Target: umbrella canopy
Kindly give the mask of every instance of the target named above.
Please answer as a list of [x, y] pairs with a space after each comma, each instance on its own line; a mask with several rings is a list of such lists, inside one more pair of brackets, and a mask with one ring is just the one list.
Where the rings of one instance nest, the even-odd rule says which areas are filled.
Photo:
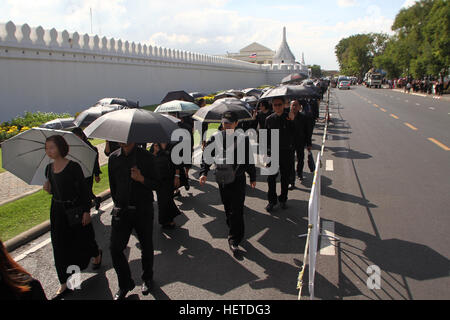
[[209, 95], [201, 92], [193, 92], [188, 94], [191, 95], [194, 99], [201, 98]]
[[286, 84], [300, 82], [306, 78], [302, 75], [298, 73], [294, 73], [296, 74], [292, 74], [283, 78], [281, 82], [282, 84]]
[[43, 128], [61, 130], [71, 129], [77, 126], [74, 123], [74, 119], [75, 118], [72, 117], [68, 118], [58, 118], [47, 122], [41, 125], [40, 128]]
[[121, 105], [96, 105], [87, 109], [82, 112], [75, 118], [74, 123], [77, 127], [80, 127], [85, 128], [97, 119], [103, 115], [107, 113], [115, 111], [126, 108], [127, 107], [125, 107]]
[[128, 99], [123, 98], [119, 98], [115, 97], [117, 98], [104, 98], [98, 101], [96, 104], [97, 105], [105, 106], [110, 105], [121, 105], [125, 107], [132, 108], [137, 108], [139, 107], [139, 103]]
[[223, 92], [218, 94], [214, 97], [215, 101], [216, 101], [220, 99], [227, 98], [232, 98], [241, 99], [241, 97], [234, 93], [230, 92]]
[[96, 152], [92, 149], [83, 141], [74, 134], [68, 131], [54, 130], [42, 128], [32, 128], [2, 143], [2, 147], [3, 167], [30, 185], [43, 185], [46, 180], [45, 175], [45, 168], [52, 160], [48, 158], [45, 152], [45, 144], [46, 138], [55, 135], [60, 135], [64, 137], [69, 146], [69, 152], [66, 158], [74, 161], [81, 165], [84, 176], [88, 177], [92, 175], [96, 156]]
[[161, 115], [167, 118], [177, 124], [180, 122], [182, 121], [178, 118], [168, 114], [162, 113], [161, 114]]
[[299, 99], [312, 98], [310, 99], [320, 98], [320, 95], [316, 91], [311, 88], [300, 85], [295, 86], [291, 86], [285, 85], [287, 86], [280, 86], [269, 90], [261, 96], [260, 100], [271, 99], [278, 97], [295, 98]]
[[252, 120], [252, 116], [249, 110], [252, 110], [248, 104], [236, 98], [224, 98], [216, 101], [209, 106], [201, 108], [191, 117], [194, 119], [203, 122], [211, 122], [220, 123], [222, 120], [222, 115], [227, 111], [233, 111], [237, 116], [240, 121], [247, 121]]
[[171, 142], [171, 133], [178, 128], [177, 124], [172, 120], [163, 115], [142, 109], [123, 109], [105, 114], [96, 120], [83, 131], [88, 138], [96, 138], [125, 143]]
[[199, 108], [200, 107], [196, 104], [191, 102], [182, 101], [178, 100], [172, 100], [174, 101], [167, 102], [158, 106], [154, 112], [161, 113], [177, 112], [190, 113], [195, 113]]
[[250, 105], [253, 109], [257, 107], [256, 106], [258, 102], [258, 98], [254, 96], [247, 96], [243, 98], [240, 100]]
[[257, 98], [258, 98], [263, 94], [263, 90], [261, 89], [253, 88], [250, 88], [243, 90], [243, 94], [244, 92], [245, 96], [253, 96]]
[[174, 91], [167, 93], [167, 94], [161, 102], [161, 104], [163, 104], [170, 101], [177, 100], [181, 100], [191, 102], [195, 102], [195, 101], [194, 97], [193, 97], [184, 91]]

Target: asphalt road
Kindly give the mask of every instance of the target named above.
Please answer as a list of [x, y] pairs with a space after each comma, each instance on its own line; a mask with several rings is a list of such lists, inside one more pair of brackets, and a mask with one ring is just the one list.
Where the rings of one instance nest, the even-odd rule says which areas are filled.
[[[320, 243], [321, 248], [317, 263], [315, 294], [318, 299], [450, 299], [449, 230], [450, 152], [442, 147], [450, 146], [450, 106], [448, 102], [406, 95], [388, 90], [353, 87], [350, 91], [332, 90], [331, 109], [333, 122], [330, 127], [323, 160], [321, 211], [323, 232], [339, 237], [341, 241], [336, 243], [323, 238]], [[163, 231], [157, 224], [157, 211], [155, 206], [154, 244], [155, 248], [154, 274], [155, 284], [151, 294], [145, 297], [140, 294], [140, 252], [135, 236], [131, 237], [127, 251], [136, 287], [128, 296], [133, 300], [202, 299], [271, 300], [296, 300], [298, 292], [296, 288], [298, 273], [302, 264], [305, 240], [296, 236], [307, 232], [307, 210], [312, 174], [307, 173], [304, 185], [297, 184], [297, 189], [289, 193], [288, 210], [279, 209], [271, 214], [265, 212], [267, 184], [264, 177], [259, 177], [256, 191], [247, 188], [245, 216], [246, 228], [246, 240], [242, 243], [243, 259], [236, 259], [230, 254], [226, 239], [228, 231], [217, 187], [211, 173], [208, 184], [202, 188], [193, 179], [191, 190], [175, 201], [185, 215], [175, 218], [179, 227], [172, 231]], [[111, 299], [117, 289], [117, 280], [108, 250], [110, 230], [110, 202], [106, 202], [93, 220], [98, 243], [105, 253], [102, 269], [97, 273], [89, 269], [82, 273], [82, 288], [66, 299]], [[42, 283], [50, 299], [59, 286], [53, 264], [53, 255], [48, 234], [13, 252], [13, 256]], [[372, 290], [367, 287], [367, 266], [377, 265], [381, 271], [380, 289]], [[318, 125], [314, 135], [314, 154], [320, 149], [323, 125]], [[308, 295], [307, 285], [302, 291], [305, 299]], [[193, 176], [198, 178], [198, 172], [194, 167]]]
[[[316, 295], [325, 299], [450, 299], [449, 231], [450, 214], [450, 150], [450, 106], [448, 102], [394, 92], [387, 89], [369, 89], [362, 87], [353, 87], [350, 91], [334, 90], [331, 109], [333, 121], [326, 146], [325, 158], [333, 161], [333, 171], [325, 171], [322, 182], [322, 222], [334, 226], [334, 234], [342, 240], [338, 245], [330, 244], [336, 255], [319, 256]], [[381, 288], [377, 290], [368, 290], [367, 281], [369, 274], [366, 269], [374, 264], [381, 269]]]

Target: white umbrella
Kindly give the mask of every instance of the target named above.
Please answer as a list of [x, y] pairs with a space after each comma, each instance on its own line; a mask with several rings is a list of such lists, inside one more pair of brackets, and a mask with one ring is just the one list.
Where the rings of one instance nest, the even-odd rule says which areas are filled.
[[42, 128], [33, 128], [13, 137], [2, 143], [3, 168], [15, 175], [30, 185], [43, 185], [46, 180], [45, 175], [45, 167], [53, 161], [45, 154], [45, 144], [46, 138], [55, 135], [60, 135], [64, 137], [69, 146], [69, 152], [66, 158], [74, 161], [81, 165], [84, 176], [88, 177], [92, 175], [96, 156], [96, 152], [74, 134], [68, 131], [54, 130]]

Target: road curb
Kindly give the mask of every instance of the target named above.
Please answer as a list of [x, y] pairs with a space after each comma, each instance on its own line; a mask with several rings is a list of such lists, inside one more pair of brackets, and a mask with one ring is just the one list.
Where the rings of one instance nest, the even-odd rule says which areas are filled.
[[444, 96], [440, 96], [427, 94], [412, 92], [411, 93], [405, 92], [401, 89], [389, 89], [395, 92], [402, 93], [408, 95], [412, 95], [417, 96], [430, 98], [438, 100], [450, 101], [450, 97]]
[[[24, 232], [5, 242], [5, 246], [8, 252], [11, 252], [16, 249], [30, 242], [40, 236], [44, 234], [50, 230], [50, 220], [48, 220]], [[110, 198], [111, 196], [109, 189], [97, 195], [97, 196], [102, 198], [102, 202]]]

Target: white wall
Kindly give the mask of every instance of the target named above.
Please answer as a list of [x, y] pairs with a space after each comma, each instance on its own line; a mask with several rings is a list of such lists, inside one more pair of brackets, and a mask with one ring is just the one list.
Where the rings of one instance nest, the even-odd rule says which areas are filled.
[[45, 30], [41, 27], [31, 28], [27, 25], [17, 26], [11, 22], [0, 25], [0, 121], [6, 121], [26, 111], [38, 111], [68, 112], [72, 114], [79, 112], [104, 97], [122, 97], [139, 101], [141, 105], [158, 104], [168, 91], [183, 90], [188, 92], [199, 91], [207, 93], [225, 89], [255, 87], [265, 84], [277, 84], [285, 76], [298, 70], [298, 66], [262, 66], [231, 59], [165, 48], [142, 45], [114, 39], [103, 38], [64, 31]]

